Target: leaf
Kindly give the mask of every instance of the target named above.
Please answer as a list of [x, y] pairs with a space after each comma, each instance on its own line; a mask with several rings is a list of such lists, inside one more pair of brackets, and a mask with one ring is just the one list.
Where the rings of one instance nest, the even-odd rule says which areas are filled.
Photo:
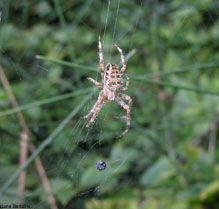
[[35, 120], [39, 119], [41, 116], [42, 112], [40, 107], [35, 107], [31, 109], [30, 109], [27, 111], [31, 118]]
[[0, 208], [4, 208], [3, 205], [11, 205], [11, 208], [13, 208], [12, 205], [17, 202], [17, 187], [11, 187], [7, 192], [7, 193], [2, 196], [0, 204]]
[[46, 16], [47, 15], [51, 12], [51, 8], [48, 2], [46, 1], [42, 1], [38, 3], [36, 7], [36, 11], [39, 16], [42, 17]]
[[63, 203], [61, 204], [65, 204], [76, 194], [76, 190], [73, 187], [72, 182], [68, 180], [60, 178], [58, 178], [50, 180], [51, 187], [53, 192], [59, 201]]
[[145, 185], [150, 186], [148, 185], [152, 186], [156, 185], [168, 179], [174, 174], [175, 170], [168, 159], [166, 158], [162, 158], [159, 160], [153, 165], [147, 169], [146, 170], [141, 177], [140, 182], [142, 185], [147, 186]]
[[62, 72], [60, 68], [58, 67], [57, 67], [53, 68], [53, 69], [49, 71], [48, 78], [48, 79], [52, 81], [56, 79], [60, 78], [60, 76]]
[[176, 198], [177, 201], [186, 201], [197, 200], [199, 197], [200, 191], [207, 185], [204, 183], [197, 183], [199, 184], [191, 185], [189, 186], [184, 189], [183, 189], [177, 193]]
[[213, 197], [217, 195], [215, 194], [219, 194], [219, 180], [216, 180], [212, 182], [201, 192], [200, 197], [201, 200], [204, 200], [213, 198]]
[[80, 187], [85, 188], [96, 186], [101, 184], [105, 184], [106, 182], [111, 176], [113, 172], [112, 166], [111, 168], [107, 165], [106, 169], [102, 171], [100, 171], [94, 167], [91, 167], [85, 171], [86, 172], [82, 175]]

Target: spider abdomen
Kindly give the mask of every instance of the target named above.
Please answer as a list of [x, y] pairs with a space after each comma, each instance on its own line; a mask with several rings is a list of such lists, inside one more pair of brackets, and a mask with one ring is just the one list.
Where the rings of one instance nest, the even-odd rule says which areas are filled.
[[105, 70], [104, 81], [106, 85], [109, 90], [114, 91], [118, 90], [122, 85], [122, 81], [121, 74], [119, 71], [117, 66], [115, 65], [117, 64], [108, 63]]

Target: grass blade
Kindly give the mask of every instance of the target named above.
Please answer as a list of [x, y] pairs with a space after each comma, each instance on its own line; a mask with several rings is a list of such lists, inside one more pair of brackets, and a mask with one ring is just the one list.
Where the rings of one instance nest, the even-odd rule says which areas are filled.
[[60, 0], [53, 0], [58, 17], [62, 28], [65, 32], [66, 38], [68, 43], [69, 55], [71, 58], [72, 61], [74, 57], [73, 58], [74, 53], [73, 48], [73, 43], [71, 37], [71, 35], [68, 29], [66, 21], [62, 11]]
[[0, 117], [2, 117], [8, 115], [13, 114], [17, 112], [22, 111], [35, 107], [51, 103], [59, 101], [70, 98], [74, 96], [76, 96], [84, 94], [90, 92], [90, 87], [88, 90], [88, 88], [86, 89], [75, 91], [74, 92], [61, 95], [46, 99], [41, 100], [33, 103], [20, 106], [17, 108], [10, 109], [3, 112], [0, 112]]
[[165, 76], [173, 74], [180, 73], [188, 72], [204, 69], [208, 68], [206, 69], [208, 70], [214, 68], [219, 67], [219, 63], [217, 62], [211, 62], [209, 63], [205, 63], [197, 64], [186, 66], [181, 69], [172, 70], [168, 71], [166, 71], [159, 73], [155, 74], [153, 73], [149, 73], [144, 76], [149, 77], [156, 77], [154, 76], [158, 77]]
[[37, 54], [36, 59], [37, 59], [45, 61], [48, 61], [52, 63], [66, 66], [78, 69], [86, 70], [92, 72], [96, 72], [98, 71], [97, 68], [92, 67], [88, 67], [84, 65], [81, 65], [74, 63], [69, 62], [56, 59], [42, 56], [38, 55]]
[[[158, 85], [165, 86], [173, 88], [175, 88], [183, 90], [192, 91], [198, 93], [206, 94], [215, 96], [219, 96], [219, 92], [213, 92], [208, 90], [204, 90], [197, 88], [182, 86], [175, 84], [164, 82], [159, 82], [147, 79], [148, 78], [132, 77], [130, 78], [137, 81], [145, 82], [146, 83], [150, 83]], [[89, 67], [82, 65], [80, 65], [68, 62], [55, 59], [41, 56], [37, 55], [36, 58], [41, 60], [48, 61], [54, 63], [63, 65], [71, 67], [77, 67], [77, 68], [93, 72], [97, 72], [97, 69]]]
[[79, 111], [86, 103], [96, 91], [97, 89], [93, 90], [88, 96], [86, 96], [78, 106], [66, 117], [52, 133], [49, 137], [44, 140], [32, 155], [31, 155], [23, 166], [16, 170], [14, 174], [10, 177], [6, 183], [5, 183], [0, 191], [0, 200], [3, 194], [9, 187], [18, 177], [23, 170], [29, 166], [32, 162], [47, 146], [52, 143], [53, 139], [59, 134], [68, 123]]
[[207, 94], [215, 96], [219, 96], [219, 93], [218, 92], [214, 92], [206, 90], [204, 90], [197, 88], [183, 86], [175, 84], [164, 82], [160, 82], [147, 79], [143, 78], [139, 78], [135, 77], [135, 78], [132, 77], [133, 80], [149, 83], [150, 83], [163, 86], [170, 87], [183, 90], [191, 91], [199, 93]]

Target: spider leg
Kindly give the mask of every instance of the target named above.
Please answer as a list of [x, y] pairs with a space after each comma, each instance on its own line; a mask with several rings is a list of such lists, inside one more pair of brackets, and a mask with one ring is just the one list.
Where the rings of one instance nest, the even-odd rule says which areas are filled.
[[98, 82], [92, 78], [88, 77], [87, 79], [100, 88], [103, 88], [103, 86]]
[[112, 116], [116, 119], [127, 119], [127, 116]]
[[104, 98], [102, 97], [100, 97], [100, 99], [97, 104], [94, 110], [93, 109], [94, 112], [89, 122], [86, 126], [88, 129], [94, 122], [94, 121], [98, 115], [98, 114], [100, 110], [104, 104]]
[[103, 91], [104, 90], [100, 91], [97, 101], [93, 107], [88, 114], [82, 117], [82, 119], [90, 118], [94, 113], [96, 109], [97, 106], [100, 102], [103, 97]]
[[122, 66], [121, 71], [119, 71], [123, 74], [125, 72], [126, 68], [126, 64], [124, 54], [121, 48], [119, 48], [115, 43], [115, 46], [119, 52], [121, 56]]
[[[123, 94], [118, 94], [118, 97], [117, 95], [116, 100], [118, 103], [119, 104], [127, 111], [127, 116], [120, 116], [122, 117], [120, 118], [124, 118], [126, 117], [127, 121], [126, 126], [126, 130], [120, 135], [121, 136], [117, 138], [121, 138], [122, 137], [129, 131], [130, 127], [130, 115], [131, 111], [132, 101], [131, 97], [127, 96], [129, 95]], [[128, 100], [128, 106], [123, 100], [119, 99], [122, 98]]]
[[[93, 124], [96, 117], [97, 117], [100, 110], [104, 104], [104, 100], [103, 91], [101, 91], [99, 95], [98, 99], [96, 103], [90, 112], [85, 116], [82, 118], [87, 118], [91, 117], [90, 121], [89, 122], [86, 126], [88, 128]], [[91, 116], [92, 114], [92, 118]]]
[[104, 64], [103, 53], [101, 39], [99, 35], [98, 49], [99, 47], [99, 66], [100, 68], [102, 81], [104, 82]]
[[126, 86], [120, 89], [121, 90], [126, 91], [127, 90], [129, 85], [129, 80], [130, 82], [128, 75], [125, 73], [124, 73], [126, 77]]

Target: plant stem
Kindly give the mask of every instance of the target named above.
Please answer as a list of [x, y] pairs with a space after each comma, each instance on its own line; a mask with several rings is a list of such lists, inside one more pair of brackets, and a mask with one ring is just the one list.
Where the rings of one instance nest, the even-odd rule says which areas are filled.
[[168, 87], [170, 87], [183, 90], [191, 91], [199, 93], [207, 94], [215, 96], [219, 96], [219, 93], [206, 90], [204, 90], [197, 88], [183, 86], [175, 84], [164, 82], [160, 82], [151, 80], [144, 78], [136, 78], [136, 77], [134, 78], [132, 77], [133, 80], [149, 83], [160, 85]]
[[73, 47], [73, 43], [71, 38], [71, 34], [69, 33], [66, 21], [64, 17], [60, 3], [60, 0], [53, 0], [55, 5], [55, 8], [59, 18], [59, 20], [63, 30], [64, 30], [66, 34], [66, 38], [68, 43], [69, 55], [71, 58], [72, 61], [74, 59], [73, 55], [74, 55]]
[[[22, 167], [25, 163], [27, 158], [28, 152], [28, 146], [30, 139], [30, 135], [33, 135], [32, 134], [28, 127], [23, 115], [20, 111], [17, 111], [17, 116], [19, 123], [23, 129], [22, 133], [21, 134], [21, 139], [20, 148], [21, 146], [20, 153], [20, 159], [19, 166]], [[56, 205], [55, 199], [51, 192], [51, 188], [43, 166], [41, 161], [38, 155], [35, 159], [35, 163], [39, 173], [43, 185], [45, 190], [48, 194], [49, 202], [51, 206], [52, 209], [56, 209], [58, 208]], [[7, 92], [10, 98], [12, 104], [15, 108], [19, 108], [18, 102], [17, 101], [14, 95], [9, 82], [4, 72], [4, 70], [0, 65], [0, 77], [2, 81], [3, 85]], [[23, 170], [19, 176], [18, 187], [18, 205], [22, 204], [23, 198], [24, 190], [26, 175], [26, 170]], [[32, 153], [36, 150], [35, 149], [34, 145], [30, 143], [30, 149]]]
[[98, 71], [97, 68], [92, 67], [88, 67], [84, 65], [81, 65], [74, 63], [69, 62], [56, 59], [43, 56], [38, 55], [37, 54], [35, 58], [41, 60], [48, 61], [55, 64], [58, 64], [66, 66], [80, 69], [85, 70], [92, 72], [96, 72]]
[[51, 144], [54, 139], [63, 129], [68, 123], [79, 111], [86, 103], [96, 91], [98, 89], [95, 89], [95, 90], [85, 97], [79, 105], [64, 119], [57, 128], [53, 131], [51, 135], [43, 141], [33, 154], [29, 157], [24, 165], [18, 169], [16, 171], [8, 180], [3, 186], [1, 190], [0, 191], [0, 198], [1, 198], [3, 194], [8, 188], [16, 179], [25, 168], [27, 168], [36, 157], [50, 144]]
[[173, 74], [180, 73], [189, 72], [197, 70], [214, 68], [219, 66], [219, 63], [217, 62], [212, 62], [208, 63], [204, 63], [191, 65], [183, 67], [181, 68], [183, 69], [178, 69], [166, 71], [159, 73], [149, 73], [144, 76], [148, 77], [158, 77], [165, 76]]
[[11, 109], [7, 110], [3, 112], [0, 112], [0, 117], [1, 117], [15, 113], [35, 107], [47, 104], [54, 102], [60, 101], [66, 99], [71, 98], [71, 97], [80, 95], [85, 94], [89, 92], [90, 92], [90, 88], [85, 88], [87, 89], [78, 90], [71, 93], [69, 93], [57, 96], [47, 99], [45, 99], [35, 102], [21, 106]]
[[[218, 92], [214, 92], [206, 90], [204, 90], [197, 88], [183, 86], [175, 84], [164, 82], [160, 82], [151, 80], [146, 78], [138, 77], [132, 77], [131, 79], [138, 81], [144, 82], [146, 83], [150, 83], [163, 86], [172, 87], [170, 88], [175, 88], [183, 90], [192, 91], [198, 93], [207, 94], [215, 96], [219, 96], [219, 94]], [[76, 67], [80, 69], [86, 70], [92, 72], [97, 72], [97, 69], [91, 67], [83, 66], [85, 65], [80, 65], [73, 63], [68, 62], [55, 59], [42, 56], [37, 55], [36, 58], [41, 60], [48, 61], [54, 63], [63, 65], [71, 67]]]

